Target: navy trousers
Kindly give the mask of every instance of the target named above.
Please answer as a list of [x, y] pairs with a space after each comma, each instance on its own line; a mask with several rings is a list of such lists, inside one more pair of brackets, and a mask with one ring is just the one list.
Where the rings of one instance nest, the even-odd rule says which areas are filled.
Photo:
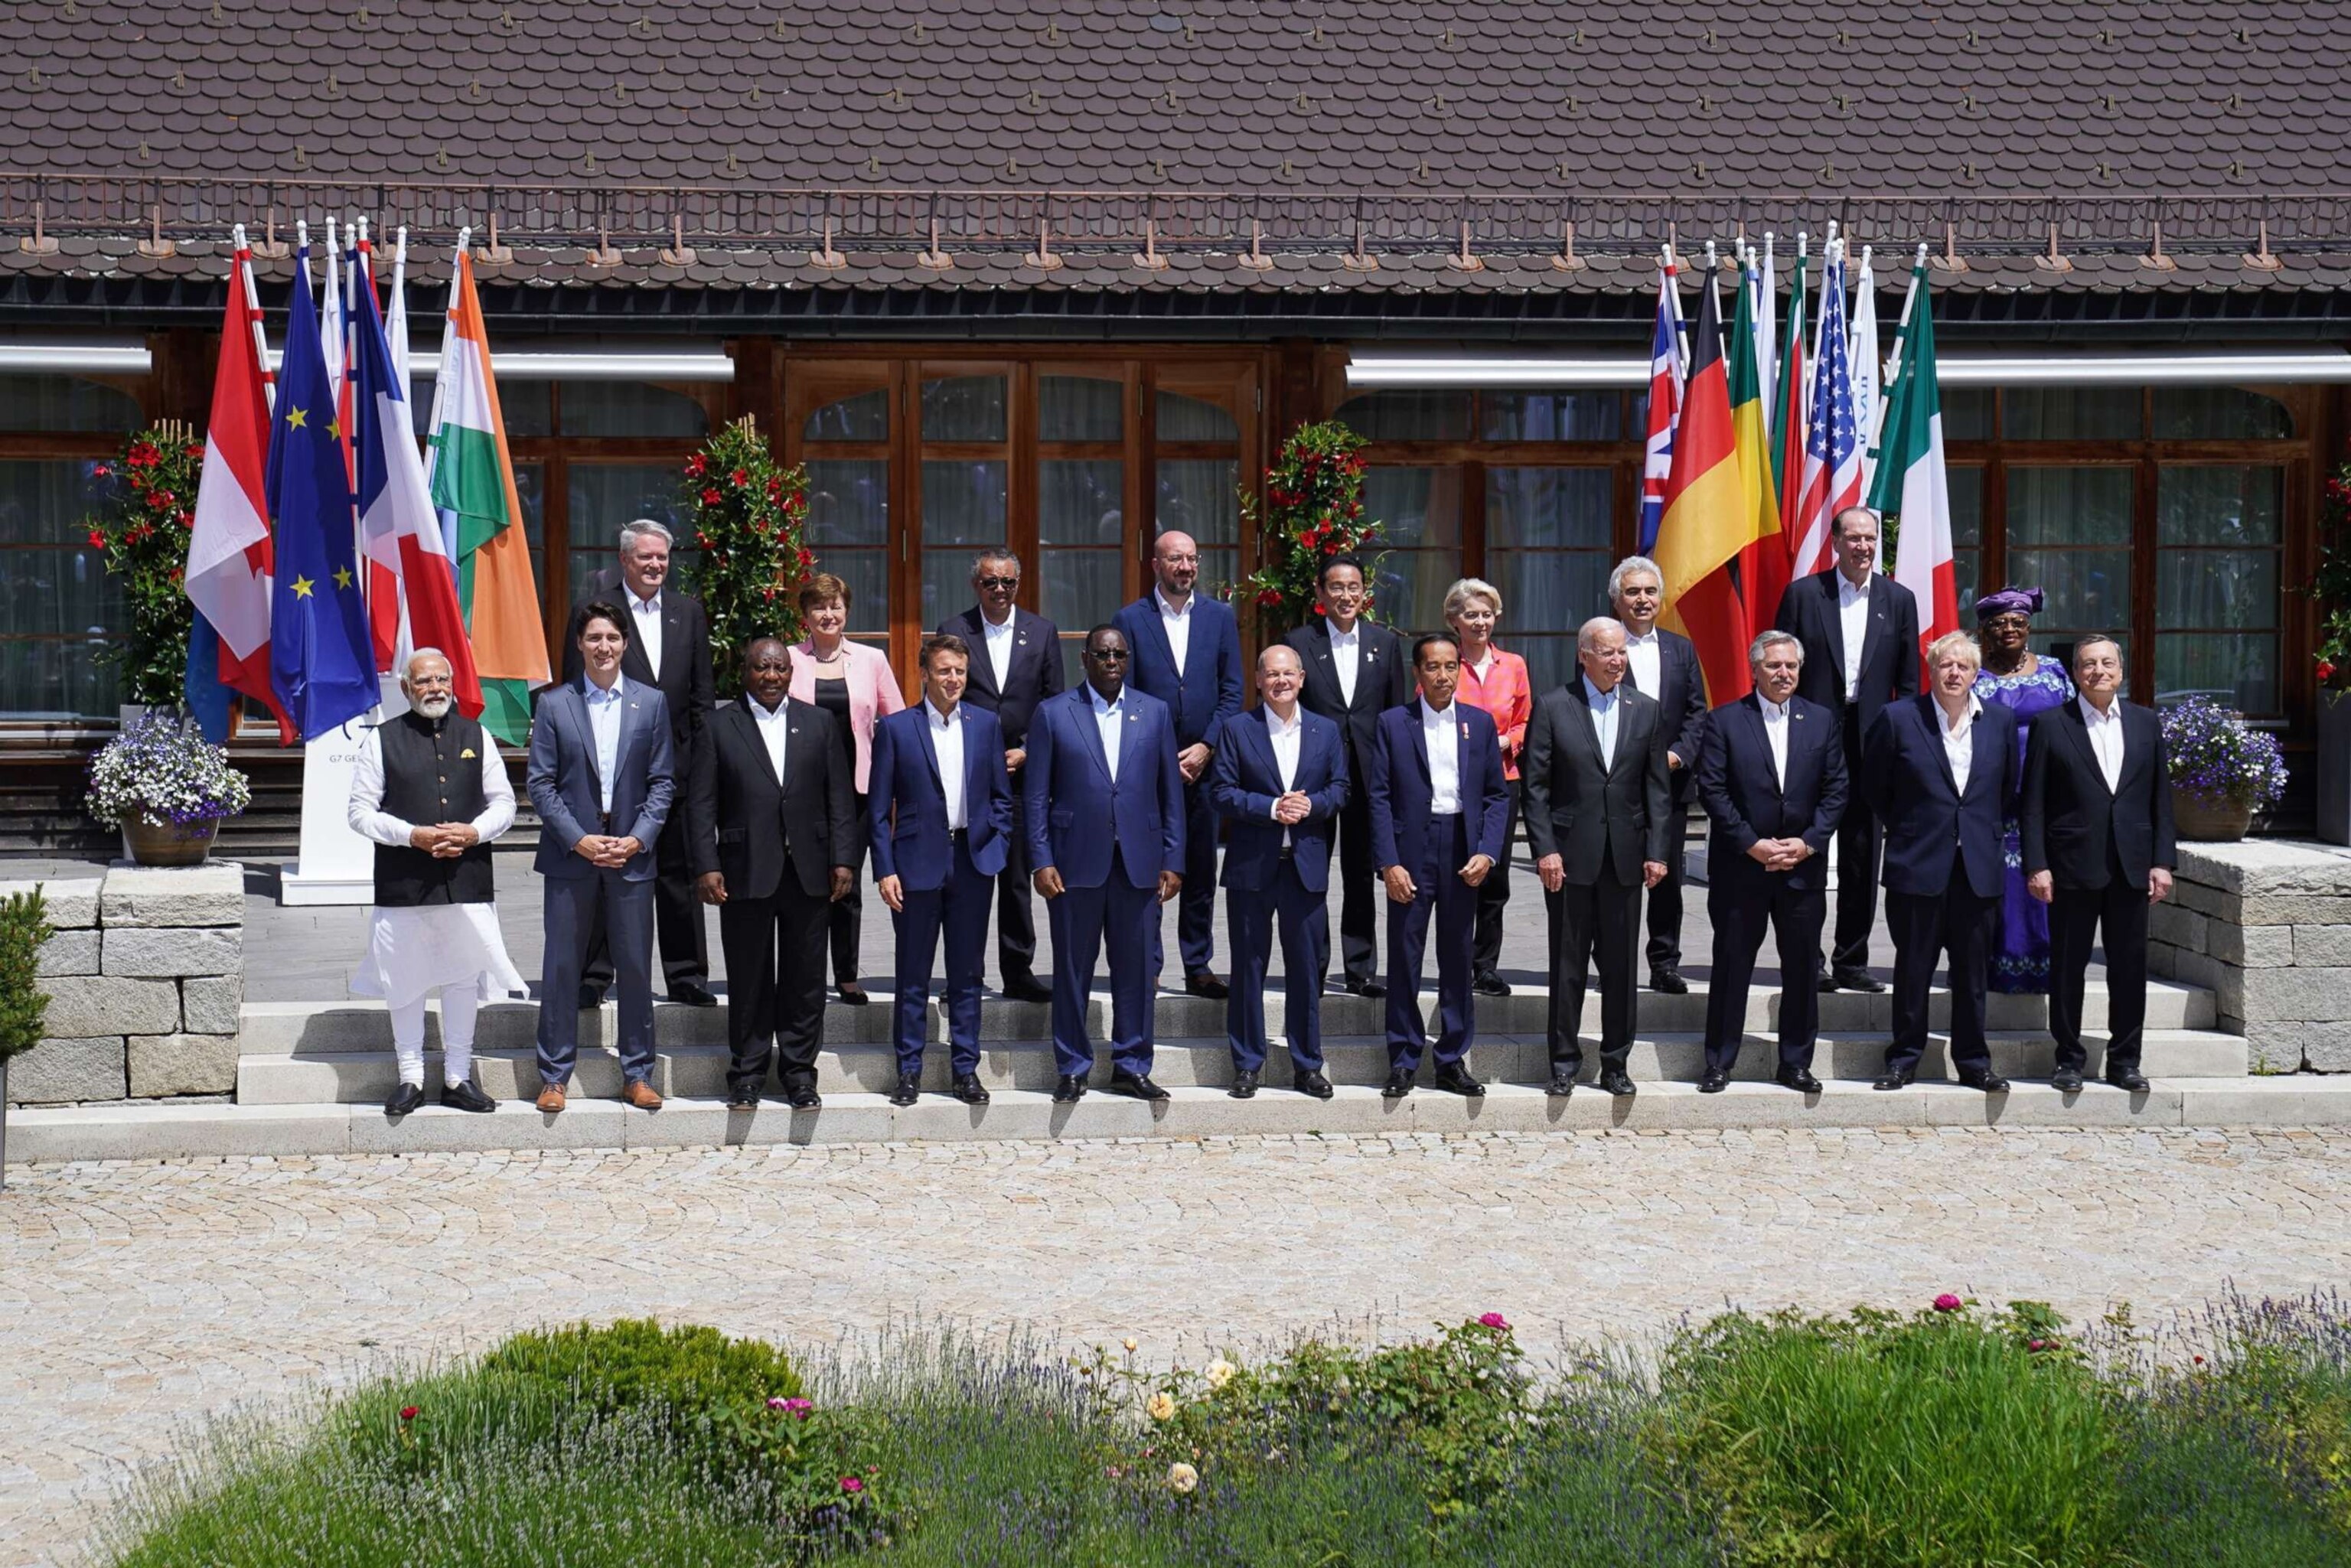
[[1093, 1049], [1086, 1030], [1086, 1010], [1096, 964], [1107, 946], [1113, 998], [1112, 1045], [1117, 1069], [1147, 1076], [1154, 1062], [1155, 994], [1152, 969], [1160, 920], [1156, 889], [1132, 887], [1123, 866], [1123, 856], [1115, 850], [1104, 885], [1092, 888], [1068, 888], [1048, 903], [1055, 960], [1051, 1017], [1057, 1071], [1061, 1075], [1085, 1078], [1093, 1067]]
[[1808, 1070], [1813, 1063], [1818, 1034], [1817, 970], [1827, 903], [1823, 890], [1796, 891], [1789, 886], [1787, 873], [1772, 873], [1769, 887], [1760, 892], [1736, 891], [1719, 874], [1708, 893], [1713, 942], [1706, 1017], [1705, 1057], [1708, 1069], [1729, 1073], [1736, 1064], [1743, 1041], [1744, 1022], [1755, 962], [1768, 927], [1777, 931], [1781, 984], [1777, 1055], [1782, 1069]]
[[[1433, 915], [1438, 967], [1439, 1030], [1433, 1058], [1439, 1066], [1462, 1063], [1474, 1040], [1474, 996], [1471, 988], [1474, 933], [1479, 892], [1461, 881], [1458, 872], [1469, 858], [1467, 815], [1433, 820], [1426, 839], [1426, 864], [1409, 869], [1416, 883], [1416, 897], [1409, 905], [1389, 902], [1387, 931], [1387, 1031], [1392, 1071], [1416, 1071], [1429, 1043], [1418, 998], [1424, 956]], [[1490, 874], [1503, 874], [1499, 864]]]
[[579, 1017], [577, 994], [591, 939], [600, 936], [614, 969], [619, 1008], [619, 1053], [626, 1080], [648, 1081], [655, 1065], [650, 973], [653, 936], [654, 881], [628, 881], [619, 868], [593, 868], [589, 878], [544, 878], [542, 981], [537, 1038], [538, 1066], [543, 1083], [562, 1086], [571, 1079], [576, 1061]]
[[1260, 1071], [1266, 1059], [1265, 985], [1274, 935], [1279, 926], [1285, 974], [1285, 1028], [1293, 1068], [1301, 1072], [1322, 1070], [1318, 1000], [1330, 947], [1326, 895], [1306, 889], [1290, 857], [1283, 856], [1271, 889], [1228, 889], [1228, 915], [1234, 973], [1228, 1006], [1228, 1038], [1236, 1071]]
[[1940, 895], [1886, 893], [1886, 916], [1896, 950], [1893, 998], [1893, 1037], [1886, 1053], [1887, 1071], [1914, 1071], [1928, 1042], [1928, 998], [1938, 961], [1948, 949], [1950, 995], [1949, 1060], [1954, 1071], [1972, 1075], [1990, 1071], [1991, 1060], [1984, 1022], [1990, 955], [1999, 941], [2001, 899], [1974, 894], [1956, 852], [1948, 890]]
[[943, 929], [946, 942], [946, 999], [948, 1013], [952, 1071], [957, 1077], [976, 1074], [978, 1066], [984, 957], [995, 881], [976, 871], [964, 836], [956, 835], [953, 848], [953, 868], [946, 886], [927, 891], [904, 890], [903, 910], [893, 915], [896, 936], [894, 972], [896, 984], [895, 1043], [899, 1071], [920, 1073], [924, 1058], [924, 1019], [932, 967]]

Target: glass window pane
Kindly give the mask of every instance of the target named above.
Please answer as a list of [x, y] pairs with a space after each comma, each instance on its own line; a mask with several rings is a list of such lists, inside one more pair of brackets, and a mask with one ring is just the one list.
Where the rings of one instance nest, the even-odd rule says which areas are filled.
[[1498, 547], [1535, 547], [1607, 550], [1612, 544], [1612, 470], [1595, 467], [1497, 467], [1488, 469], [1487, 497], [1489, 544]]
[[2200, 549], [2159, 551], [2158, 561], [2157, 626], [2164, 630], [2273, 629], [2279, 622], [2279, 552], [2266, 549], [2241, 551]]
[[2153, 434], [2157, 439], [2288, 439], [2294, 434], [2292, 414], [2284, 404], [2270, 397], [2238, 387], [2157, 386], [2152, 392]]
[[1203, 548], [1203, 575], [1207, 574], [1212, 546], [1238, 543], [1238, 459], [1162, 460], [1157, 465], [1156, 531], [1180, 530], [1191, 535]]
[[59, 640], [0, 637], [0, 717], [21, 720], [114, 717], [120, 703], [119, 667], [98, 658], [106, 639]]
[[1954, 387], [1944, 385], [1938, 389], [1946, 441], [1989, 440], [1992, 438], [1993, 389], [1983, 387]]
[[1046, 442], [1118, 442], [1123, 439], [1123, 382], [1114, 380], [1065, 375], [1045, 375], [1039, 379], [1040, 439]]
[[1606, 582], [1613, 563], [1605, 551], [1543, 552], [1496, 549], [1489, 552], [1488, 577], [1503, 597], [1503, 615], [1497, 639], [1514, 649], [1516, 632], [1573, 632], [1593, 616], [1607, 612]]
[[127, 433], [141, 426], [142, 417], [138, 401], [129, 393], [104, 384], [60, 375], [0, 374], [0, 430], [21, 432]]
[[2166, 466], [2158, 472], [2158, 537], [2160, 545], [2271, 545], [2278, 542], [2284, 469], [2276, 465], [2215, 465], [2211, 466]]
[[1157, 395], [1155, 439], [1164, 442], [1238, 442], [1238, 424], [1232, 413], [1217, 403], [1162, 390]]
[[0, 459], [0, 546], [39, 543], [68, 544], [84, 541], [90, 528], [87, 519], [104, 499], [108, 485], [92, 477], [95, 460], [68, 459]]
[[543, 548], [545, 478], [544, 464], [533, 462], [518, 462], [514, 465], [514, 476], [517, 499], [521, 506], [527, 538], [534, 550]]
[[803, 537], [813, 550], [832, 547], [880, 547], [888, 543], [887, 522], [888, 490], [886, 461], [820, 459], [807, 462], [810, 508]]
[[1616, 391], [1584, 390], [1551, 392], [1484, 392], [1479, 394], [1482, 436], [1489, 441], [1604, 441], [1617, 439], [1623, 399]]
[[803, 439], [810, 441], [879, 442], [889, 438], [889, 396], [886, 389], [876, 389], [823, 404], [808, 414], [803, 424]]
[[2141, 389], [2135, 387], [2088, 386], [2011, 387], [2001, 391], [2002, 435], [2010, 440], [2075, 440], [2133, 439], [2141, 436]]
[[979, 461], [926, 461], [922, 464], [923, 506], [923, 538], [926, 547], [960, 546], [972, 547], [1000, 543], [1006, 538], [1007, 465], [1002, 460]]
[[1467, 441], [1471, 435], [1471, 398], [1468, 391], [1398, 389], [1374, 392], [1349, 400], [1339, 408], [1336, 417], [1362, 435], [1374, 441], [1425, 440]]
[[673, 574], [684, 583], [689, 580], [696, 557], [680, 494], [677, 472], [673, 465], [596, 465], [574, 461], [569, 467], [570, 549], [566, 577], [571, 599], [576, 600], [592, 575], [616, 566], [620, 528], [637, 517], [649, 517], [668, 527], [679, 540], [673, 549]]
[[1039, 524], [1040, 543], [1045, 546], [1120, 546], [1125, 543], [1123, 464], [1117, 460], [1045, 460], [1040, 462]]
[[560, 395], [562, 434], [572, 436], [697, 437], [708, 434], [707, 413], [697, 399], [670, 388], [642, 382], [567, 382]]
[[1457, 467], [1373, 466], [1364, 474], [1364, 515], [1382, 523], [1381, 543], [1395, 549], [1437, 548], [1458, 552], [1460, 542], [1459, 524], [1462, 471]]
[[107, 573], [100, 553], [87, 547], [0, 549], [0, 606], [6, 607], [0, 625], [12, 634], [96, 634], [125, 630], [120, 580]]
[[1979, 592], [1978, 583], [1981, 527], [1983, 468], [1973, 465], [1951, 465], [1947, 471], [1954, 549], [1955, 585], [1963, 624], [1971, 624], [1972, 604]]
[[[1115, 550], [1061, 549], [1044, 551], [1040, 563], [1040, 612], [1066, 632], [1080, 634], [1112, 618], [1122, 604], [1121, 554]], [[1073, 657], [1069, 668], [1076, 670]]]
[[2199, 693], [2220, 704], [2251, 715], [2273, 715], [2282, 710], [2279, 685], [2279, 639], [2274, 635], [2222, 637], [2166, 632], [2156, 637], [2156, 700], [2160, 703]]
[[856, 633], [886, 632], [890, 627], [887, 586], [889, 553], [886, 549], [838, 549], [820, 553], [815, 568], [840, 577], [850, 591], [849, 630]]
[[2034, 619], [2035, 635], [2095, 630], [2118, 633], [2133, 624], [2130, 600], [2130, 552], [2126, 549], [2011, 549], [2009, 557], [2011, 578], [2021, 586], [2041, 588], [2046, 596], [2043, 612]]
[[1510, 635], [1498, 639], [1499, 643], [1522, 658], [1528, 665], [1531, 688], [1538, 697], [1567, 683], [1579, 673], [1574, 635], [1522, 636]]
[[2032, 546], [2128, 545], [2132, 542], [2133, 469], [2124, 466], [2034, 467], [2011, 465], [2008, 469], [2008, 537], [2011, 544]]
[[921, 439], [926, 442], [1002, 443], [1006, 438], [1006, 379], [1000, 375], [935, 378], [924, 382], [921, 393]]

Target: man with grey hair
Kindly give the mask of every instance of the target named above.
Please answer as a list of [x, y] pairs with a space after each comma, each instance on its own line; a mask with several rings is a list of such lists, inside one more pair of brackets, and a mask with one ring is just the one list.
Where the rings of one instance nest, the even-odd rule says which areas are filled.
[[442, 1105], [464, 1112], [488, 1113], [496, 1106], [471, 1078], [476, 1010], [481, 1002], [525, 993], [525, 983], [507, 957], [496, 913], [490, 843], [514, 822], [515, 799], [503, 760], [478, 721], [455, 710], [452, 664], [439, 650], [427, 647], [411, 653], [400, 678], [409, 710], [364, 733], [346, 814], [352, 829], [374, 843], [374, 895], [366, 956], [349, 981], [352, 995], [383, 998], [390, 1012], [399, 1080], [385, 1110], [395, 1120], [424, 1104], [424, 1011], [428, 994], [440, 998], [443, 1056]]
[[[576, 685], [583, 676], [579, 640], [583, 610], [594, 601], [622, 608], [630, 622], [621, 673], [630, 682], [661, 690], [667, 703], [675, 756], [677, 800], [688, 799], [695, 739], [716, 702], [712, 643], [704, 606], [669, 583], [673, 536], [666, 525], [640, 517], [620, 529], [618, 566], [596, 575], [573, 607], [564, 645], [563, 681]], [[700, 1008], [716, 1005], [706, 983], [708, 967], [705, 917], [695, 896], [683, 809], [671, 812], [655, 848], [654, 919], [669, 999]], [[599, 1006], [613, 970], [600, 925], [592, 937], [582, 971], [579, 1005], [584, 1009]]]
[[1698, 758], [1705, 743], [1707, 696], [1701, 666], [1688, 637], [1656, 625], [1663, 605], [1661, 571], [1652, 559], [1637, 555], [1625, 558], [1611, 572], [1608, 590], [1614, 615], [1626, 631], [1626, 684], [1659, 703], [1670, 785], [1665, 876], [1648, 892], [1646, 955], [1652, 989], [1662, 994], [1685, 995], [1689, 988], [1679, 971], [1687, 821]]

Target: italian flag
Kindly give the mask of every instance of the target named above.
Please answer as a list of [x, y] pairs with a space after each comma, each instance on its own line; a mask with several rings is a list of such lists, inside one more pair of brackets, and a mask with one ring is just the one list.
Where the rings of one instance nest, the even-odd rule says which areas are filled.
[[539, 601], [487, 341], [465, 238], [459, 241], [429, 438], [431, 498], [453, 540], [458, 565], [458, 588], [480, 683], [485, 728], [507, 746], [526, 745], [531, 723], [530, 692], [550, 679]]
[[1878, 463], [1869, 501], [1871, 507], [1899, 518], [1895, 580], [1911, 591], [1919, 608], [1921, 653], [1935, 638], [1959, 629], [1953, 558], [1953, 537], [1924, 244], [1913, 270], [1894, 383], [1887, 391]]

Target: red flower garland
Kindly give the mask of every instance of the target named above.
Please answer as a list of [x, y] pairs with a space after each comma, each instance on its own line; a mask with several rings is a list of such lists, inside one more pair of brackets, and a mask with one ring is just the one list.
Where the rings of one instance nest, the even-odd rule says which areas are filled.
[[[1382, 524], [1364, 518], [1362, 448], [1367, 441], [1338, 421], [1302, 425], [1290, 435], [1265, 478], [1266, 508], [1260, 512], [1253, 497], [1243, 496], [1242, 508], [1258, 520], [1259, 543], [1269, 563], [1237, 585], [1235, 599], [1257, 605], [1265, 639], [1270, 642], [1320, 611], [1319, 586], [1322, 563], [1335, 555], [1360, 554], [1379, 540]], [[1376, 563], [1366, 561], [1367, 584]]]

